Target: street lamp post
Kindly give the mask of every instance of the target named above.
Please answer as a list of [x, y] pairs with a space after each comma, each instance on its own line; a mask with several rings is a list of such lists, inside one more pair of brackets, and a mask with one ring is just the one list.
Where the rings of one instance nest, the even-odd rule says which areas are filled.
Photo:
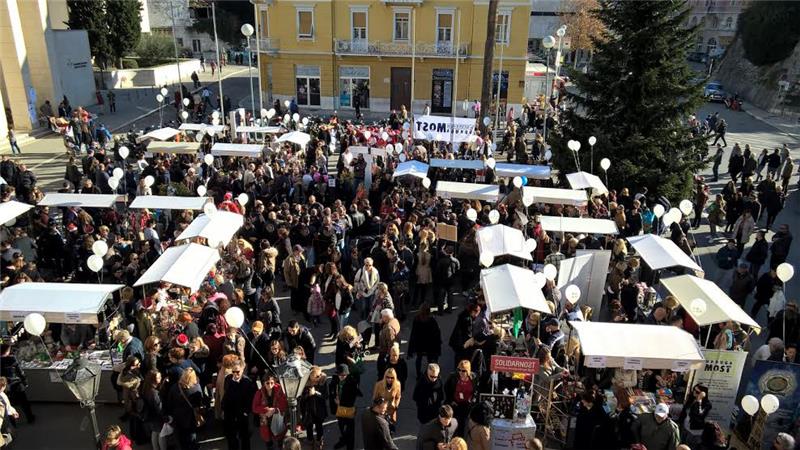
[[547, 147], [547, 120], [548, 118], [547, 111], [549, 103], [551, 84], [549, 80], [549, 58], [551, 51], [555, 44], [555, 38], [550, 35], [543, 38], [542, 44], [546, 51], [546, 78], [545, 93], [544, 118], [543, 131], [544, 151]]
[[297, 423], [296, 414], [298, 400], [302, 394], [309, 377], [311, 368], [311, 364], [293, 354], [282, 364], [277, 367], [276, 371], [287, 398], [290, 411], [290, 433], [294, 436]]
[[[252, 59], [250, 41], [250, 37], [254, 34], [254, 29], [252, 25], [245, 23], [247, 24], [242, 25], [241, 30], [242, 34], [246, 37], [247, 41], [248, 57], [248, 79], [250, 88], [251, 98], [251, 110], [254, 116], [256, 111], [255, 106], [254, 91], [252, 81]], [[246, 126], [246, 120], [245, 123]]]
[[78, 357], [67, 369], [61, 377], [63, 382], [68, 388], [79, 402], [82, 407], [88, 408], [93, 428], [93, 435], [95, 447], [99, 447], [100, 434], [95, 411], [95, 400], [99, 390], [101, 379], [101, 368], [99, 364], [89, 361], [83, 357]]

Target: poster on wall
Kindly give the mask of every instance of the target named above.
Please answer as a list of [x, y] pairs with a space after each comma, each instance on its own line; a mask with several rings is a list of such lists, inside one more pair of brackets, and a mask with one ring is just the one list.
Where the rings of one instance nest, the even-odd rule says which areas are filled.
[[415, 117], [414, 126], [414, 133], [420, 133], [425, 136], [430, 140], [450, 142], [452, 136], [452, 143], [458, 143], [466, 141], [475, 132], [475, 119], [465, 118], [457, 118], [429, 115]]
[[726, 429], [731, 422], [733, 412], [736, 406], [736, 398], [748, 353], [740, 351], [730, 351], [707, 349], [704, 352], [705, 365], [702, 371], [697, 372], [694, 384], [703, 384], [709, 388], [708, 393], [712, 408], [706, 420], [714, 420]]
[[[800, 406], [800, 365], [791, 363], [768, 361], [757, 361], [750, 375], [745, 394], [753, 395], [760, 400], [763, 395], [772, 394], [778, 398], [780, 403], [779, 409], [768, 416], [763, 432], [762, 440], [763, 448], [770, 448], [777, 434], [789, 430], [790, 434], [794, 432], [793, 424], [796, 420]], [[751, 419], [740, 407], [737, 419], [737, 430], [739, 435], [747, 436], [750, 427]]]

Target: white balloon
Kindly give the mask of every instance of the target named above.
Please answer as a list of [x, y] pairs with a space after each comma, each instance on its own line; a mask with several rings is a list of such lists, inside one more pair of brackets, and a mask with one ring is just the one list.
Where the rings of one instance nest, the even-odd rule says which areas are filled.
[[784, 263], [779, 264], [776, 270], [777, 275], [780, 280], [784, 283], [788, 281], [793, 277], [794, 273], [794, 269], [792, 265], [788, 263], [784, 262]]
[[491, 157], [486, 160], [486, 166], [490, 169], [494, 169], [496, 165], [496, 160], [492, 157]]
[[284, 123], [288, 123], [291, 119], [290, 115], [287, 113], [286, 113], [283, 118]]
[[119, 178], [113, 177], [111, 178], [109, 178], [108, 183], [109, 187], [113, 190], [116, 190], [118, 187], [120, 182]]
[[477, 212], [475, 209], [471, 208], [468, 208], [466, 212], [466, 216], [469, 220], [474, 222], [475, 221], [477, 220]]
[[517, 188], [521, 188], [522, 186], [522, 181], [521, 177], [517, 176], [513, 178], [513, 185]]
[[204, 157], [204, 161], [206, 164], [207, 165], [212, 165], [214, 161], [214, 156], [210, 154], [206, 154]]
[[661, 218], [664, 214], [665, 210], [664, 206], [660, 204], [656, 204], [653, 208], [653, 212], [654, 214], [657, 218]]
[[268, 110], [266, 116], [268, 119], [272, 119], [275, 116], [276, 112], [274, 108], [272, 108]]
[[495, 209], [494, 209], [490, 211], [489, 215], [489, 219], [491, 224], [496, 224], [499, 222], [500, 218], [500, 213]]
[[667, 228], [674, 222], [672, 215], [668, 214], [664, 214], [661, 219], [664, 227]]
[[227, 323], [230, 327], [239, 328], [244, 324], [244, 319], [245, 319], [243, 311], [238, 307], [233, 306], [229, 308], [224, 315]]
[[677, 208], [673, 207], [666, 213], [671, 216], [673, 222], [679, 223], [683, 216], [682, 212]]
[[402, 126], [402, 127], [404, 130], [408, 130], [410, 128], [410, 124], [408, 122], [404, 122]]
[[182, 119], [186, 120], [189, 117], [189, 113], [186, 111], [182, 111], [181, 114]]
[[545, 160], [549, 161], [552, 157], [552, 153], [551, 150], [546, 150], [544, 155], [545, 159]]
[[207, 216], [211, 216], [214, 215], [217, 211], [217, 209], [215, 205], [211, 202], [204, 204], [203, 210], [204, 212]]
[[569, 149], [574, 151], [574, 140], [568, 140], [567, 143], [568, 150]]
[[148, 175], [145, 179], [144, 182], [145, 186], [150, 187], [154, 184], [155, 180], [153, 176], [152, 175]]
[[695, 298], [697, 299], [692, 300], [689, 306], [689, 309], [693, 316], [694, 317], [701, 317], [706, 313], [707, 309], [707, 305], [706, 301], [700, 298]]
[[124, 146], [121, 146], [118, 152], [120, 157], [123, 159], [127, 158], [129, 155], [129, 151], [128, 147]]
[[610, 160], [607, 158], [603, 158], [600, 162], [600, 167], [605, 171], [606, 171], [610, 168], [611, 164]]
[[683, 199], [679, 204], [679, 208], [681, 212], [685, 215], [690, 215], [693, 209], [693, 205], [691, 201], [686, 199]]
[[581, 142], [576, 140], [575, 139], [573, 146], [574, 144], [574, 151], [577, 152], [580, 150], [581, 146]]
[[264, 108], [262, 108], [260, 112], [260, 117], [264, 118], [265, 117], [267, 116], [267, 110]]
[[384, 141], [388, 141], [389, 137], [389, 134], [387, 132], [383, 132], [381, 135], [381, 137]]
[[489, 126], [490, 122], [491, 124], [491, 119], [489, 117], [485, 117], [484, 116], [483, 121], [484, 126]]
[[299, 122], [300, 118], [300, 117], [299, 113], [294, 113], [292, 116], [292, 120], [295, 122]]
[[558, 273], [558, 269], [552, 264], [548, 264], [543, 267], [543, 272], [547, 280], [551, 281], [555, 280], [556, 277]]
[[396, 153], [401, 153], [403, 150], [403, 144], [398, 142], [394, 144], [394, 149]]
[[160, 92], [162, 96], [166, 96], [168, 93], [168, 92], [167, 88], [163, 87], [160, 90]]
[[423, 187], [427, 189], [430, 188], [431, 184], [431, 182], [430, 178], [426, 177], [422, 179], [422, 183]]
[[369, 130], [365, 130], [363, 133], [364, 138], [367, 140], [369, 140], [372, 135], [370, 131]]
[[197, 194], [201, 197], [206, 195], [207, 191], [207, 190], [206, 186], [202, 185], [199, 185], [196, 190]]
[[485, 267], [490, 267], [494, 261], [495, 258], [494, 254], [489, 251], [485, 251], [480, 254], [479, 260], [481, 265]]
[[741, 400], [741, 405], [744, 410], [747, 414], [752, 416], [758, 412], [759, 408], [759, 402], [757, 398], [751, 395], [745, 395]]
[[773, 413], [779, 409], [780, 403], [778, 397], [772, 394], [765, 394], [761, 399], [760, 403], [761, 407], [768, 415]]
[[118, 167], [113, 170], [112, 174], [114, 178], [120, 179], [123, 177], [124, 173], [123, 169]]
[[87, 259], [87, 265], [90, 270], [94, 272], [98, 272], [102, 269], [104, 262], [102, 257], [98, 255], [94, 254]]
[[288, 108], [290, 105], [291, 104], [289, 100], [285, 100], [284, 102], [284, 106]]
[[577, 285], [571, 284], [565, 288], [565, 296], [568, 301], [573, 304], [577, 302], [580, 298], [581, 292], [580, 288]]
[[103, 240], [98, 240], [93, 243], [92, 248], [93, 253], [98, 256], [103, 257], [108, 253], [109, 249], [107, 243]]
[[534, 197], [531, 195], [523, 195], [522, 200], [523, 205], [526, 207], [528, 207], [534, 203]]
[[530, 238], [525, 241], [524, 247], [526, 253], [530, 253], [534, 252], [537, 246], [537, 242], [534, 238]]
[[542, 289], [546, 285], [547, 279], [544, 273], [540, 272], [538, 272], [534, 274], [534, 284], [537, 288]]
[[595, 136], [590, 136], [588, 140], [588, 142], [590, 146], [594, 146], [595, 145], [597, 140]]
[[218, 119], [220, 116], [220, 112], [215, 110], [216, 111], [213, 111], [211, 115], [212, 117], [212, 119]]
[[164, 96], [159, 93], [156, 97], [156, 100], [160, 103], [164, 101]]
[[304, 117], [301, 122], [305, 126], [307, 126], [309, 122], [309, 119], [306, 117]]
[[190, 102], [190, 99], [188, 98], [184, 98], [182, 101], [183, 105], [185, 106], [189, 106]]
[[30, 313], [24, 318], [23, 325], [26, 332], [32, 335], [41, 336], [45, 329], [47, 324], [45, 319], [43, 315], [38, 313]]
[[212, 118], [212, 125], [216, 126], [219, 125], [220, 121], [220, 119], [218, 118]]
[[402, 162], [405, 162], [407, 158], [406, 159], [406, 155], [403, 153], [402, 152], [399, 156], [399, 160]]
[[245, 193], [241, 193], [237, 198], [238, 202], [243, 206], [247, 204], [249, 200], [249, 198], [247, 194]]

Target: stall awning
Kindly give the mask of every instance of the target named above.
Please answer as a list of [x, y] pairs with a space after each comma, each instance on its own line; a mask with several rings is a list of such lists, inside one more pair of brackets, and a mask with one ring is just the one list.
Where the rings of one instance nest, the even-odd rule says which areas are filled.
[[281, 132], [282, 128], [278, 126], [240, 126], [236, 128], [236, 133], [264, 133], [273, 134]]
[[562, 189], [555, 188], [533, 187], [524, 186], [523, 189], [523, 196], [532, 198], [535, 203], [570, 205], [579, 206], [587, 203], [587, 197], [585, 191], [580, 190]]
[[215, 156], [253, 157], [261, 157], [264, 146], [260, 144], [244, 144], [222, 143], [215, 143], [212, 147], [211, 154]]
[[146, 151], [150, 153], [184, 154], [193, 154], [198, 152], [201, 144], [194, 142], [152, 142], [147, 145]]
[[525, 238], [520, 230], [504, 225], [497, 224], [481, 228], [476, 233], [476, 238], [481, 255], [487, 251], [496, 257], [504, 255], [511, 255], [528, 260], [532, 260], [532, 255], [524, 250]]
[[175, 247], [168, 248], [147, 270], [133, 285], [138, 286], [151, 283], [166, 282], [189, 288], [193, 293], [197, 291], [211, 269], [220, 258], [219, 250], [197, 244], [191, 243]]
[[509, 177], [524, 176], [531, 179], [550, 179], [551, 170], [549, 166], [503, 163], [496, 163], [495, 168], [495, 174], [500, 177]]
[[[697, 324], [701, 326], [710, 325], [725, 322], [729, 320], [744, 325], [760, 328], [759, 324], [754, 320], [716, 284], [708, 280], [689, 275], [681, 275], [673, 277], [661, 279], [661, 283], [677, 300], [690, 315]], [[692, 305], [697, 298], [704, 302], [699, 305]]]
[[651, 234], [628, 237], [628, 241], [641, 256], [644, 261], [654, 270], [677, 266], [684, 267], [698, 271], [702, 271], [701, 267], [689, 256], [684, 253], [673, 241]]
[[217, 133], [224, 131], [225, 126], [219, 125], [199, 124], [193, 123], [184, 123], [179, 126], [179, 130], [186, 131], [198, 131], [205, 130], [206, 132]]
[[46, 193], [44, 197], [38, 204], [38, 206], [67, 207], [94, 208], [108, 208], [113, 206], [120, 196], [113, 194], [81, 194], [59, 193]]
[[549, 216], [541, 215], [539, 219], [543, 230], [547, 231], [592, 234], [618, 234], [618, 229], [614, 221], [606, 219], [601, 219], [555, 216]]
[[6, 202], [0, 203], [0, 224], [4, 224], [12, 220], [25, 213], [33, 207], [33, 205], [28, 204], [11, 200]]
[[151, 139], [161, 141], [165, 141], [172, 138], [180, 133], [181, 131], [170, 127], [167, 127], [155, 130], [154, 130], [143, 135], [137, 138], [137, 143], [143, 142], [146, 140]]
[[549, 314], [552, 313], [540, 288], [536, 288], [536, 282], [533, 271], [513, 265], [507, 264], [481, 270], [480, 282], [489, 313], [493, 313], [511, 310], [518, 307], [522, 307]]
[[499, 186], [495, 185], [491, 185], [467, 183], [443, 181], [438, 181], [436, 187], [436, 193], [438, 197], [445, 198], [470, 199], [497, 202], [499, 195]]
[[641, 359], [641, 367], [645, 369], [673, 369], [679, 363], [689, 364], [689, 368], [696, 369], [702, 367], [704, 360], [702, 351], [693, 336], [679, 328], [671, 326], [647, 325], [598, 322], [577, 322], [568, 322], [577, 332], [585, 362], [594, 357], [604, 357], [603, 366], [611, 368], [623, 368], [627, 358]]
[[227, 245], [233, 236], [243, 225], [243, 215], [227, 211], [217, 211], [213, 215], [209, 216], [205, 214], [200, 215], [193, 220], [182, 233], [178, 236], [177, 240], [191, 239], [197, 237], [202, 237], [212, 241], [217, 241], [223, 245]]
[[23, 321], [28, 314], [34, 312], [42, 314], [48, 323], [65, 323], [98, 324], [97, 314], [101, 311], [109, 295], [125, 286], [114, 284], [49, 283], [37, 283], [32, 282], [16, 284], [3, 290], [0, 294], [0, 321]]
[[202, 210], [204, 206], [210, 199], [209, 197], [190, 197], [168, 196], [162, 196], [146, 195], [146, 196], [137, 196], [128, 208], [135, 209], [170, 210]]
[[593, 174], [581, 171], [579, 172], [567, 174], [567, 179], [570, 185], [574, 189], [584, 189], [589, 188], [593, 189], [596, 194], [601, 194], [609, 192], [607, 188], [600, 178]]
[[430, 159], [430, 167], [436, 167], [450, 169], [457, 169], [480, 170], [485, 167], [485, 163], [480, 160], [446, 159]]
[[407, 161], [399, 164], [393, 173], [393, 177], [408, 176], [413, 176], [419, 178], [426, 178], [429, 166], [422, 162], [414, 160], [411, 161]]
[[283, 134], [275, 141], [279, 143], [284, 142], [290, 142], [299, 145], [303, 147], [307, 145], [311, 138], [309, 134], [303, 132], [297, 131], [294, 131]]

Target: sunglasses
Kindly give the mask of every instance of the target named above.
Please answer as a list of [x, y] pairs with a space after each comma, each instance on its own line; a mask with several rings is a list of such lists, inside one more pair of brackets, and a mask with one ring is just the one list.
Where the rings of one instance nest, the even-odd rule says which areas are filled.
[[239, 374], [242, 372], [239, 370], [236, 370], [232, 371], [232, 374]]
[[392, 377], [386, 377], [386, 380], [393, 380], [396, 378]]
[[461, 373], [467, 373], [468, 371], [464, 369], [458, 369], [458, 372]]

